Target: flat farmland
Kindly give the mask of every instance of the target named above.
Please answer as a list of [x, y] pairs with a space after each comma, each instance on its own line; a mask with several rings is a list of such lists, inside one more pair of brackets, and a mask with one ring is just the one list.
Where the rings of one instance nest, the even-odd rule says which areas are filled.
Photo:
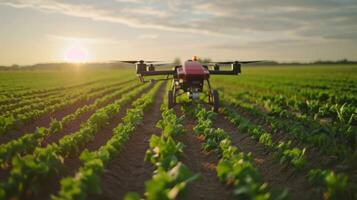
[[0, 199], [186, 199], [357, 199], [357, 65], [279, 65], [275, 66], [256, 66], [242, 67], [243, 74], [236, 76], [211, 76], [211, 83], [219, 92], [220, 108], [218, 113], [212, 112], [210, 107], [182, 98], [180, 104], [171, 109], [167, 108], [167, 95], [171, 81], [139, 83], [133, 69], [99, 69], [12, 71], [0, 71]]

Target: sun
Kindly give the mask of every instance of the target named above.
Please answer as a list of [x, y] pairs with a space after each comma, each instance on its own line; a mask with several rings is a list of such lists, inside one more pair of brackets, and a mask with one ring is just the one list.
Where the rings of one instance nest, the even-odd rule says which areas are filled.
[[78, 43], [74, 43], [76, 44], [73, 44], [69, 47], [66, 49], [64, 58], [66, 62], [77, 63], [83, 63], [88, 61], [88, 50], [80, 44]]

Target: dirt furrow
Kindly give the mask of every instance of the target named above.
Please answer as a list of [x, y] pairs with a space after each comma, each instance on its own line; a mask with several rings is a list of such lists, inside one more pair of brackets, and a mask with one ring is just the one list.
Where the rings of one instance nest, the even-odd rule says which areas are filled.
[[214, 128], [221, 128], [231, 135], [233, 144], [238, 147], [242, 151], [247, 153], [251, 152], [254, 160], [254, 164], [257, 168], [263, 177], [264, 182], [268, 183], [269, 187], [274, 189], [283, 188], [287, 188], [291, 199], [316, 199], [317, 197], [313, 195], [304, 173], [294, 171], [292, 168], [281, 165], [275, 158], [272, 152], [268, 152], [264, 147], [264, 146], [255, 141], [246, 133], [239, 133], [236, 126], [225, 119], [223, 114], [219, 113], [217, 117], [214, 122]]
[[320, 168], [325, 169], [332, 169], [338, 171], [342, 170], [339, 168], [341, 163], [336, 156], [330, 156], [325, 154], [315, 147], [301, 142], [297, 137], [290, 133], [285, 130], [279, 130], [278, 132], [274, 132], [274, 131], [270, 124], [268, 124], [261, 118], [255, 117], [244, 109], [240, 107], [230, 107], [237, 111], [240, 115], [249, 120], [253, 123], [261, 126], [265, 130], [269, 132], [274, 142], [285, 141], [291, 141], [293, 146], [301, 149], [306, 148], [306, 154], [305, 152], [307, 162], [306, 165], [306, 169]]
[[[74, 176], [81, 166], [81, 162], [78, 154], [74, 154], [64, 158], [64, 168], [61, 174], [55, 176], [50, 180], [51, 184], [42, 188], [41, 187], [41, 192], [39, 196], [35, 196], [35, 199], [49, 199], [50, 195], [55, 193], [60, 190], [60, 182], [61, 178], [68, 176]], [[79, 148], [78, 152], [82, 152], [85, 149], [92, 151], [98, 150], [101, 146], [105, 144], [113, 135], [113, 130], [122, 120], [122, 119], [126, 114], [126, 110], [130, 108], [132, 102], [128, 102], [121, 107], [118, 114], [114, 118], [110, 120], [108, 124], [96, 134], [93, 140], [86, 144], [86, 146]], [[81, 122], [82, 121], [76, 120], [74, 124], [70, 128], [63, 131], [62, 134], [57, 134], [56, 138], [52, 138], [53, 142], [68, 134], [72, 133], [79, 130]], [[145, 89], [134, 97], [133, 100], [134, 101], [149, 90], [151, 87]], [[106, 105], [112, 104], [115, 100], [120, 99], [120, 98], [110, 100]], [[86, 112], [86, 117], [87, 119], [92, 115]], [[90, 113], [94, 113], [94, 111]], [[47, 144], [43, 144], [44, 146]]]
[[15, 129], [11, 130], [6, 134], [1, 137], [0, 138], [0, 144], [3, 144], [15, 139], [16, 139], [27, 133], [33, 133], [36, 129], [38, 127], [48, 127], [51, 121], [51, 119], [55, 119], [60, 120], [64, 117], [74, 112], [79, 108], [84, 107], [82, 106], [93, 104], [97, 98], [103, 97], [104, 96], [108, 94], [109, 93], [104, 93], [98, 97], [92, 98], [88, 100], [83, 100], [75, 102], [76, 103], [66, 105], [66, 106], [59, 110], [51, 113], [47, 113], [41, 116], [37, 119], [35, 119], [26, 123], [20, 128], [16, 130]]
[[155, 96], [154, 104], [147, 109], [144, 113], [143, 123], [137, 127], [130, 137], [117, 157], [109, 163], [101, 178], [101, 182], [102, 194], [98, 195], [92, 195], [87, 199], [123, 199], [123, 198], [127, 192], [136, 192], [143, 194], [145, 189], [144, 187], [145, 182], [151, 178], [154, 168], [150, 163], [144, 161], [146, 151], [149, 147], [149, 140], [152, 134], [158, 134], [162, 131], [156, 127], [156, 123], [161, 117], [160, 107], [162, 103], [165, 88], [165, 84], [163, 84]]
[[185, 199], [215, 200], [220, 199], [233, 199], [232, 191], [219, 181], [216, 172], [216, 166], [218, 163], [219, 159], [218, 155], [214, 152], [203, 152], [201, 148], [203, 141], [198, 138], [194, 133], [193, 128], [195, 125], [195, 120], [186, 116], [184, 123], [186, 134], [178, 138], [178, 141], [180, 141], [185, 145], [184, 150], [184, 156], [182, 160], [183, 163], [188, 166], [189, 169], [195, 173], [200, 173], [202, 178], [190, 184], [188, 188], [187, 194]]
[[[48, 137], [47, 137], [40, 143], [41, 147], [44, 147], [51, 143], [56, 142], [61, 138], [64, 137], [64, 136], [79, 130], [80, 128], [81, 123], [85, 122], [95, 111], [92, 111], [82, 114], [80, 118], [71, 122], [67, 125], [58, 133], [53, 134]], [[8, 168], [4, 169], [0, 169], [0, 180], [6, 180], [8, 176], [9, 178], [10, 173], [9, 173], [12, 167], [10, 165]], [[109, 101], [108, 101], [106, 105], [107, 105], [114, 102], [114, 99], [113, 99]], [[89, 102], [86, 104], [84, 105], [89, 105], [94, 102], [93, 100], [93, 102]], [[18, 133], [25, 134], [21, 132], [20, 132]], [[33, 132], [29, 132], [27, 133], [31, 133]], [[17, 136], [20, 137], [21, 135]]]
[[[123, 92], [123, 94], [119, 97], [115, 99], [110, 99], [104, 104], [100, 107], [95, 110], [90, 111], [83, 114], [77, 119], [70, 122], [66, 125], [64, 126], [62, 130], [58, 133], [53, 134], [46, 138], [45, 139], [41, 144], [41, 146], [45, 146], [50, 143], [58, 141], [61, 138], [65, 135], [72, 133], [79, 130], [80, 129], [80, 125], [88, 120], [90, 116], [96, 112], [96, 110], [100, 109], [108, 105], [113, 103], [116, 100], [121, 98], [127, 92]], [[123, 105], [123, 109], [125, 107], [125, 110], [130, 104], [130, 103]], [[144, 92], [148, 90], [147, 89], [142, 92], [141, 92], [136, 96], [134, 97], [136, 98]], [[120, 113], [122, 110], [122, 109], [120, 109]]]
[[[15, 96], [22, 99], [29, 98], [37, 97], [42, 98], [47, 97], [50, 95], [59, 91], [63, 92], [64, 91], [81, 87], [83, 88], [84, 87], [99, 83], [101, 82], [111, 80], [109, 79], [100, 79], [102, 80], [92, 81], [88, 82], [70, 86], [62, 87], [58, 87], [46, 90], [47, 91], [40, 90], [31, 92], [31, 91], [29, 93], [22, 95], [16, 95], [15, 93]], [[24, 91], [27, 90], [31, 90], [30, 88], [25, 88]]]

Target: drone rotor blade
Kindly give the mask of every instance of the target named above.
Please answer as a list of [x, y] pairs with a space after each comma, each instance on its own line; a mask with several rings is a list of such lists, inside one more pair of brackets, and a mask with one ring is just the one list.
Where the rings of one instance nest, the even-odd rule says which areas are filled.
[[257, 63], [262, 62], [266, 62], [262, 60], [258, 60], [260, 61], [239, 61], [239, 63], [244, 64]]
[[233, 61], [228, 61], [226, 62], [217, 62], [214, 64], [224, 64], [222, 65], [227, 64], [231, 64], [235, 62]]
[[152, 64], [156, 67], [166, 67], [173, 66], [173, 63], [162, 63], [158, 64]]
[[216, 65], [214, 64], [222, 65], [231, 64], [235, 62], [233, 61], [227, 61], [223, 62], [224, 61], [220, 62], [210, 62], [206, 64], [211, 65]]
[[144, 63], [152, 63], [163, 62], [165, 61], [144, 61]]
[[131, 64], [134, 64], [138, 62], [138, 61], [131, 60], [128, 60], [124, 61], [117, 61], [119, 62]]
[[117, 62], [127, 63], [131, 64], [135, 64], [140, 62], [147, 63], [151, 63], [164, 62], [162, 61], [151, 61], [137, 60], [120, 60]]
[[257, 60], [253, 61], [231, 61], [215, 62], [210, 62], [210, 64], [223, 64], [221, 65], [230, 64], [236, 63], [245, 64], [256, 63], [261, 62], [265, 62], [262, 60]]

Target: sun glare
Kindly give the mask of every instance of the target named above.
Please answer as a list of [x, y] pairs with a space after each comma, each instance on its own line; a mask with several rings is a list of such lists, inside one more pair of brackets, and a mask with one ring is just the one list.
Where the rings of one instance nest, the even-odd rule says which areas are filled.
[[66, 62], [79, 63], [83, 63], [88, 61], [88, 50], [78, 43], [74, 44], [65, 50], [65, 60]]

